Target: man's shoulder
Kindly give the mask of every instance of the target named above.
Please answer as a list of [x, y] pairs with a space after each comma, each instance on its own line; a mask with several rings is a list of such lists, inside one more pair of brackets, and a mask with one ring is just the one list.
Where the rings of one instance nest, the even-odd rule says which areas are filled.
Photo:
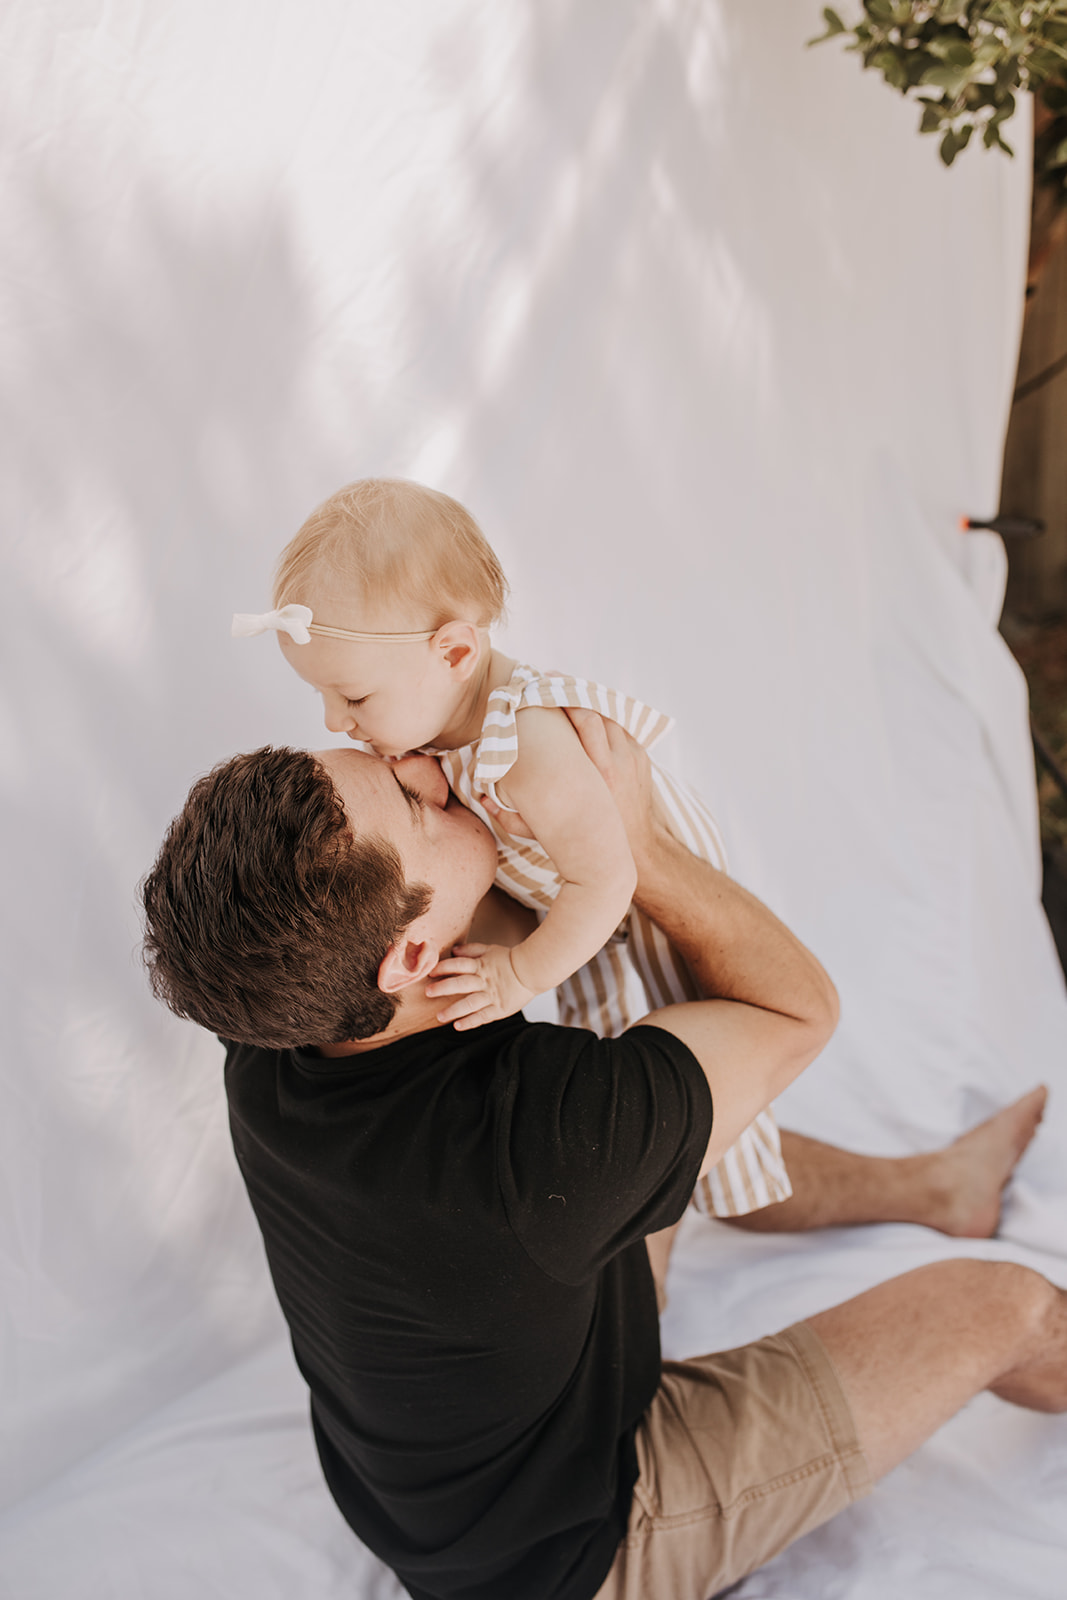
[[632, 1055], [636, 1053], [665, 1055], [675, 1060], [695, 1060], [691, 1048], [673, 1033], [657, 1024], [640, 1020], [615, 1037], [601, 1037], [588, 1027], [541, 1020], [526, 1022], [519, 1041], [522, 1047], [552, 1052], [589, 1051], [607, 1058]]
[[458, 1087], [463, 1080], [477, 1081], [481, 1093], [494, 1100], [500, 1094], [511, 1100], [517, 1093], [528, 1106], [539, 1105], [543, 1111], [566, 1095], [572, 1104], [614, 1095], [612, 1085], [626, 1081], [699, 1078], [703, 1088], [704, 1076], [687, 1045], [662, 1028], [640, 1022], [616, 1038], [602, 1038], [588, 1028], [543, 1020], [530, 1020], [520, 1013], [473, 1030], [459, 1031], [447, 1024], [347, 1054], [325, 1055], [314, 1047], [276, 1048], [219, 1038], [226, 1052], [224, 1075], [230, 1105], [272, 1101], [282, 1085], [299, 1081], [303, 1093], [316, 1097], [344, 1084], [350, 1091], [361, 1079], [374, 1097], [410, 1088], [427, 1073], [444, 1073]]
[[682, 1103], [707, 1096], [706, 1076], [688, 1045], [668, 1031], [653, 1024], [638, 1023], [614, 1038], [602, 1038], [588, 1028], [538, 1020], [529, 1023], [502, 1040], [498, 1061], [505, 1080], [517, 1091], [528, 1107], [538, 1106], [544, 1114], [552, 1103], [567, 1101], [568, 1108], [596, 1106], [601, 1114], [620, 1118], [636, 1112], [643, 1097], [639, 1084], [655, 1096], [677, 1097]]
[[588, 1030], [545, 1023], [530, 1025], [500, 1077], [507, 1090], [498, 1101], [498, 1177], [506, 1215], [528, 1254], [548, 1274], [564, 1282], [578, 1283], [636, 1240], [679, 1219], [694, 1186], [711, 1128], [710, 1098], [703, 1072], [687, 1047], [664, 1029], [640, 1024], [614, 1039], [602, 1039]]

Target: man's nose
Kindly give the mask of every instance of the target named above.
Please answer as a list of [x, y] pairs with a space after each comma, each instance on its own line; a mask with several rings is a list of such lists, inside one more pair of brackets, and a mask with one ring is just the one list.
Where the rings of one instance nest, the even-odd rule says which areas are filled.
[[446, 802], [449, 794], [448, 783], [436, 758], [423, 755], [408, 755], [393, 763], [395, 772], [428, 803], [442, 807]]

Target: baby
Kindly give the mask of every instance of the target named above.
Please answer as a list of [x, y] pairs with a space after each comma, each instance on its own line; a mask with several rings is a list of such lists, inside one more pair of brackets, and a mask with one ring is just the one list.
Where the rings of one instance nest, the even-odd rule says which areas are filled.
[[[654, 924], [630, 903], [637, 877], [622, 821], [605, 783], [586, 755], [564, 709], [586, 706], [619, 723], [646, 748], [670, 727], [670, 720], [639, 702], [595, 683], [518, 664], [492, 647], [489, 630], [502, 616], [508, 588], [498, 561], [469, 513], [448, 496], [407, 481], [369, 479], [350, 484], [319, 506], [284, 550], [278, 566], [271, 614], [234, 617], [235, 636], [276, 629], [286, 661], [323, 697], [326, 727], [389, 759], [417, 750], [437, 756], [455, 794], [491, 828], [498, 847], [498, 884], [542, 917], [534, 932], [513, 948], [460, 946], [434, 970], [455, 995], [438, 1019], [463, 1031], [512, 1014], [539, 992], [558, 990], [561, 1021], [614, 1036], [630, 1025], [624, 947], [653, 1007], [698, 997], [686, 966]], [[790, 1194], [773, 1116], [765, 1111], [701, 1184], [698, 1206], [722, 1216], [743, 1214]], [[703, 858], [723, 867], [724, 854], [715, 822], [699, 798], [655, 766], [653, 780], [675, 836]], [[530, 837], [520, 837], [501, 826], [499, 811], [520, 813]]]

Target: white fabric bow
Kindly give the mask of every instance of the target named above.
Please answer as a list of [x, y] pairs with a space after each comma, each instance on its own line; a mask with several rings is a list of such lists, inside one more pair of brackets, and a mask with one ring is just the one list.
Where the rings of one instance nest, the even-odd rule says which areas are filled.
[[260, 614], [234, 614], [231, 627], [231, 636], [235, 638], [253, 636], [271, 630], [288, 633], [296, 644], [308, 644], [311, 638], [309, 628], [313, 615], [311, 608], [297, 604], [289, 604], [279, 609]]

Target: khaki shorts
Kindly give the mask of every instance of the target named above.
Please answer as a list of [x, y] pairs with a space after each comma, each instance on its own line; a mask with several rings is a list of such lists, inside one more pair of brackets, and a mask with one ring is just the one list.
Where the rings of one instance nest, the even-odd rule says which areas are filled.
[[596, 1600], [706, 1600], [771, 1559], [791, 1542], [833, 1516], [871, 1488], [870, 1476], [843, 1388], [823, 1344], [804, 1322], [740, 1349], [663, 1365], [661, 1384], [636, 1433], [640, 1475], [634, 1491], [627, 1533]]

